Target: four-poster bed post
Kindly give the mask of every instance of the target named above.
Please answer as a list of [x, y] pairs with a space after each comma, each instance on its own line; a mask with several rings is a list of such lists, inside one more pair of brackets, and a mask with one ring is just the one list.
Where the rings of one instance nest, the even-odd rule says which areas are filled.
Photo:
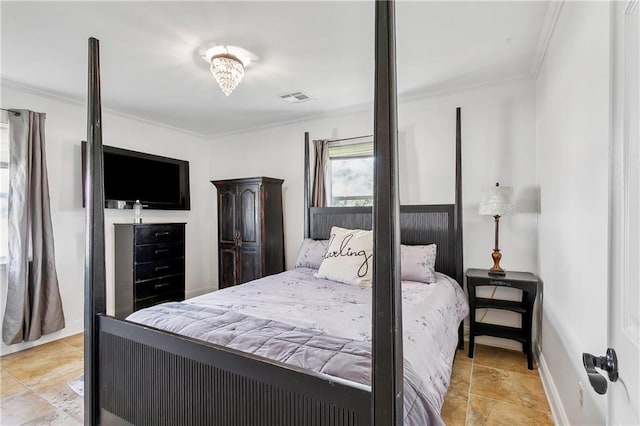
[[394, 1], [377, 1], [375, 10], [376, 22], [375, 45], [376, 60], [375, 65], [374, 116], [374, 176], [373, 233], [374, 249], [372, 303], [372, 356], [372, 405], [373, 424], [377, 426], [403, 425], [403, 396], [402, 297], [400, 273], [400, 240], [398, 178], [395, 42], [395, 24]]
[[[461, 123], [461, 107], [456, 107], [456, 149], [455, 172], [455, 191], [454, 230], [455, 228], [456, 261], [455, 278], [461, 287], [463, 287], [463, 229], [462, 206], [462, 146]], [[463, 323], [460, 323], [458, 331], [458, 349], [464, 349], [464, 334]]]
[[103, 158], [102, 135], [100, 77], [99, 40], [90, 37], [88, 53], [89, 60], [88, 81], [88, 108], [87, 125], [86, 174], [84, 178], [85, 192], [88, 201], [86, 205], [86, 224], [85, 269], [84, 274], [85, 288], [84, 323], [84, 390], [84, 423], [89, 425], [98, 424], [99, 403], [99, 360], [98, 356], [99, 346], [99, 334], [98, 315], [106, 314], [106, 280], [105, 269], [103, 172]]

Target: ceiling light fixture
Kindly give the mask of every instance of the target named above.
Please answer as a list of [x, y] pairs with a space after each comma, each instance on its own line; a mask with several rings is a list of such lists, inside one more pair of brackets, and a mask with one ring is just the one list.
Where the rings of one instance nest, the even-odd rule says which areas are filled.
[[216, 45], [205, 50], [200, 56], [210, 64], [210, 70], [224, 94], [228, 96], [235, 90], [242, 80], [244, 75], [245, 69], [251, 62], [257, 60], [257, 57], [244, 49], [234, 46]]
[[220, 54], [212, 57], [210, 64], [210, 69], [221, 89], [226, 96], [229, 96], [241, 81], [244, 75], [244, 65], [238, 58], [230, 54]]

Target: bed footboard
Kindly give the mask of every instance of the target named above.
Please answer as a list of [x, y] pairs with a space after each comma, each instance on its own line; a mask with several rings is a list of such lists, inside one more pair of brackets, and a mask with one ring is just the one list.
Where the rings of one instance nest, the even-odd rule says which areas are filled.
[[351, 426], [371, 424], [371, 396], [370, 387], [320, 374], [205, 342], [106, 316], [100, 316], [99, 327], [100, 368], [99, 375], [101, 424], [168, 425], [204, 425]]

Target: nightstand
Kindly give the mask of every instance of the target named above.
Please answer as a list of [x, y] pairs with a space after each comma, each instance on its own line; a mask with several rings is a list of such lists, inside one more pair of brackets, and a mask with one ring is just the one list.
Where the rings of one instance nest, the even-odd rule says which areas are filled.
[[[523, 346], [523, 352], [527, 354], [528, 369], [533, 370], [532, 347], [532, 320], [533, 308], [538, 288], [539, 280], [534, 274], [526, 272], [511, 272], [507, 271], [505, 276], [488, 275], [488, 270], [482, 269], [468, 269], [466, 274], [470, 308], [470, 328], [469, 357], [473, 358], [475, 336], [486, 335], [519, 341]], [[522, 315], [522, 327], [518, 328], [486, 323], [476, 322], [476, 310], [485, 308], [508, 310]], [[522, 290], [522, 296], [521, 301], [514, 301], [476, 297], [476, 288], [482, 286], [491, 286], [508, 287]]]

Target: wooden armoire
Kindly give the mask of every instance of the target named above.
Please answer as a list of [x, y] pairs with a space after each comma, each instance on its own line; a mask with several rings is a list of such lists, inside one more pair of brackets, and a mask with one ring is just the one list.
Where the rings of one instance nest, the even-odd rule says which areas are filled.
[[218, 242], [219, 288], [225, 288], [284, 271], [284, 245], [282, 187], [283, 180], [265, 177], [210, 181], [217, 187], [218, 221]]

